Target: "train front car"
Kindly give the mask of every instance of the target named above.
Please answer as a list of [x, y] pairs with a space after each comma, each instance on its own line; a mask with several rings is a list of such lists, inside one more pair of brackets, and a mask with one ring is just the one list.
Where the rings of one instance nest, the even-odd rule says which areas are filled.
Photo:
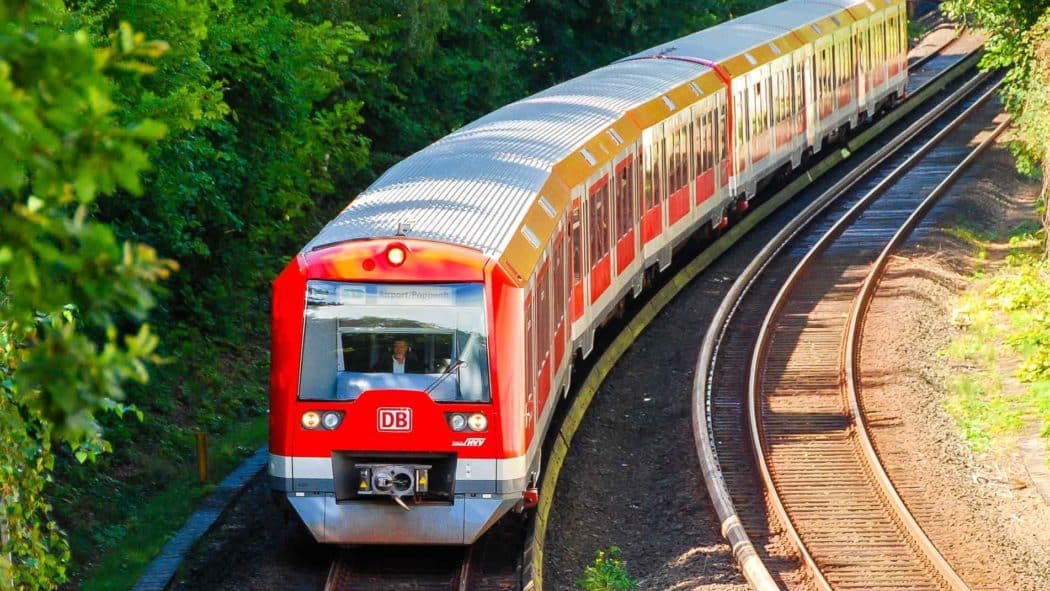
[[500, 365], [521, 355], [521, 338], [513, 331], [521, 325], [520, 292], [507, 281], [500, 267], [479, 251], [447, 243], [394, 237], [347, 241], [305, 250], [284, 270], [275, 283], [272, 354], [270, 473], [273, 488], [283, 495], [319, 542], [348, 544], [471, 544], [505, 513], [521, 504], [526, 474], [520, 411], [509, 383], [514, 368]]

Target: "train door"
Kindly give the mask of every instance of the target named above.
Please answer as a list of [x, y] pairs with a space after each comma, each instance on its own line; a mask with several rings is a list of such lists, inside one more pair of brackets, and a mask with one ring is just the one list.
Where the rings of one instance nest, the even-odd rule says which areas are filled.
[[818, 115], [819, 111], [818, 96], [819, 84], [815, 56], [815, 51], [812, 45], [807, 45], [805, 58], [803, 62], [803, 92], [802, 96], [807, 144], [819, 148], [819, 124]]
[[869, 101], [870, 84], [869, 73], [869, 58], [867, 46], [867, 32], [868, 21], [864, 20], [855, 24], [854, 50], [856, 57], [856, 69], [855, 76], [857, 81], [858, 105], [862, 110], [867, 109]]
[[885, 34], [884, 13], [876, 13], [870, 18], [869, 39], [871, 51], [872, 88], [877, 89], [883, 85], [885, 81]]
[[616, 242], [616, 276], [622, 275], [629, 265], [633, 263], [637, 256], [636, 207], [636, 174], [637, 168], [635, 154], [635, 147], [632, 145], [627, 148], [626, 152], [614, 166], [614, 181], [613, 199], [615, 203], [615, 215], [614, 234]]
[[552, 322], [554, 326], [553, 370], [555, 377], [560, 369], [564, 358], [568, 331], [566, 330], [565, 313], [567, 298], [566, 282], [567, 271], [566, 250], [565, 219], [558, 222], [555, 232], [555, 238], [552, 242], [551, 258], [552, 262], [551, 298], [552, 304]]
[[734, 91], [733, 107], [734, 127], [735, 162], [736, 174], [739, 183], [743, 178], [743, 174], [750, 163], [749, 154], [750, 145], [749, 126], [748, 122], [749, 116], [747, 93], [746, 77], [734, 79], [734, 84], [739, 79], [743, 88]]
[[665, 125], [665, 134], [667, 146], [668, 228], [672, 227], [690, 212], [689, 151], [689, 136], [690, 120], [688, 111], [683, 111], [671, 118]]
[[694, 181], [695, 203], [701, 216], [711, 209], [713, 203], [711, 199], [715, 192], [716, 180], [716, 125], [717, 101], [713, 98], [708, 98], [691, 108], [693, 122], [694, 138], [693, 146], [694, 158]]
[[899, 23], [900, 16], [896, 13], [897, 8], [893, 6], [888, 14], [886, 21], [886, 32], [888, 63], [888, 77], [892, 80], [898, 75], [900, 68], [899, 56], [900, 52]]
[[792, 95], [795, 140], [800, 144], [805, 145], [807, 128], [805, 93], [805, 56], [804, 49], [794, 52], [792, 70]]
[[749, 115], [750, 157], [752, 165], [761, 161], [769, 154], [771, 142], [769, 98], [770, 94], [770, 73], [769, 66], [765, 66], [754, 71], [748, 77], [750, 84], [748, 95], [749, 101]]
[[906, 76], [908, 69], [907, 65], [908, 59], [908, 40], [907, 25], [908, 21], [906, 4], [902, 3], [899, 7], [898, 29], [899, 41], [898, 51], [896, 59], [899, 65], [899, 73]]
[[718, 169], [719, 183], [719, 187], [725, 187], [729, 184], [730, 176], [730, 162], [728, 157], [730, 140], [730, 130], [727, 118], [727, 90], [721, 90], [717, 96], [717, 111], [716, 128], [713, 133], [717, 144], [719, 165]]
[[663, 215], [662, 211], [663, 193], [663, 184], [662, 132], [660, 125], [643, 131], [642, 158], [643, 189], [642, 240], [644, 245], [661, 235], [663, 227]]
[[841, 29], [836, 34], [835, 67], [837, 75], [837, 109], [847, 108], [853, 98], [852, 93], [854, 84], [852, 75], [854, 70], [853, 63], [851, 35], [849, 29]]
[[534, 436], [535, 424], [538, 419], [535, 380], [536, 339], [535, 322], [533, 317], [534, 299], [534, 286], [526, 295], [524, 306], [525, 338], [524, 348], [525, 352], [525, 370], [524, 374], [525, 404], [524, 414], [525, 418], [525, 441], [527, 446]]
[[582, 317], [584, 312], [585, 289], [584, 274], [585, 264], [584, 221], [580, 195], [574, 191], [571, 206], [569, 227], [571, 251], [570, 255], [571, 261], [570, 279], [571, 321], [573, 324]]
[[778, 60], [775, 66], [773, 104], [773, 110], [776, 130], [775, 149], [779, 153], [792, 142], [795, 136], [792, 88], [793, 66], [793, 60], [789, 55]]
[[610, 229], [611, 205], [609, 196], [610, 190], [608, 173], [603, 175], [588, 186], [588, 243], [590, 254], [590, 296], [588, 300], [590, 304], [596, 302], [611, 284], [611, 246]]
[[535, 294], [535, 307], [537, 344], [536, 349], [537, 354], [536, 387], [537, 392], [536, 399], [535, 415], [539, 419], [545, 407], [551, 389], [552, 365], [551, 347], [553, 343], [551, 327], [550, 265], [551, 260], [547, 260], [543, 262], [537, 275]]

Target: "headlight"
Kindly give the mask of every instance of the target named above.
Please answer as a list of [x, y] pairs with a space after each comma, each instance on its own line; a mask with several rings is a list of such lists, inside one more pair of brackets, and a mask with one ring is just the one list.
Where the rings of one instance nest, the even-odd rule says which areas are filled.
[[307, 429], [316, 429], [320, 425], [321, 419], [319, 413], [312, 411], [308, 411], [303, 414], [301, 420], [303, 427]]
[[342, 413], [331, 411], [323, 413], [321, 421], [325, 429], [332, 430], [336, 429], [340, 425], [342, 418]]
[[478, 432], [487, 430], [487, 419], [483, 413], [475, 413], [470, 416], [467, 422], [471, 430]]
[[466, 428], [467, 420], [465, 416], [461, 414], [452, 414], [449, 419], [449, 423], [451, 428], [455, 431], [461, 431]]
[[393, 266], [399, 266], [405, 262], [406, 258], [406, 251], [404, 247], [400, 245], [393, 245], [386, 252], [388, 262]]

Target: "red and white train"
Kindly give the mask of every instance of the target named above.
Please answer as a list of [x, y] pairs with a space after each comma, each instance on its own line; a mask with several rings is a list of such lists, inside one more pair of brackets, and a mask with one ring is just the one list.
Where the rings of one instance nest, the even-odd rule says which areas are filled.
[[400, 162], [360, 195], [305, 246], [274, 282], [269, 473], [273, 488], [288, 501], [319, 542], [355, 544], [471, 544], [504, 514], [533, 502], [542, 465], [540, 447], [574, 360], [591, 352], [596, 328], [627, 298], [643, 290], [647, 271], [668, 266], [677, 245], [695, 232], [723, 226], [731, 209], [744, 209], [762, 182], [820, 149], [829, 137], [859, 123], [905, 93], [907, 22], [904, 0], [791, 0], [634, 55], [497, 110]]

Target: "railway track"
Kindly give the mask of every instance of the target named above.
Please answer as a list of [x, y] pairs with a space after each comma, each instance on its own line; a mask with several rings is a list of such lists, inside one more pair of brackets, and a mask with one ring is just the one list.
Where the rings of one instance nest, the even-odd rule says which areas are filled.
[[857, 296], [861, 285], [868, 291], [877, 283], [877, 264], [919, 218], [919, 213], [910, 217], [928, 193], [927, 207], [958, 172], [951, 172], [971, 159], [966, 144], [976, 128], [983, 129], [997, 110], [985, 106], [996, 83], [972, 81], [951, 96], [962, 106], [938, 106], [922, 122], [927, 132], [917, 123], [909, 133], [914, 137], [872, 157], [871, 174], [856, 174], [833, 187], [773, 241], [739, 279], [716, 316], [700, 354], [696, 376], [694, 426], [706, 478], [726, 532], [753, 588], [862, 588], [967, 589], [967, 585], [951, 567], [978, 557], [942, 557], [920, 526], [951, 527], [935, 517], [936, 503], [921, 504], [925, 514], [913, 517], [894, 489], [888, 473], [907, 473], [901, 467], [886, 469], [866, 433], [862, 404], [855, 392], [858, 340], [868, 296]]
[[469, 547], [368, 547], [345, 550], [333, 560], [324, 591], [517, 591], [528, 588], [523, 583], [523, 534], [520, 521], [506, 519], [502, 526], [493, 529], [474, 545]]

